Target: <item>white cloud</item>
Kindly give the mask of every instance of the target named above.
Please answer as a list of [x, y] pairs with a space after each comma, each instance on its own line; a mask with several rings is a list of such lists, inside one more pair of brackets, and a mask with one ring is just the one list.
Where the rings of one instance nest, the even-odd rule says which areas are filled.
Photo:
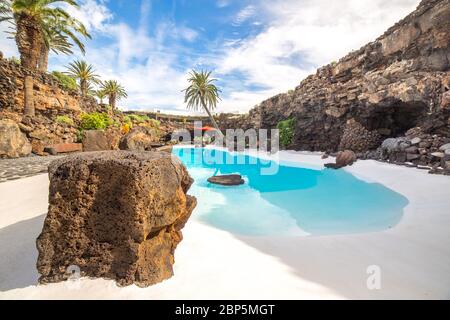
[[218, 6], [216, 7], [223, 8], [229, 6], [231, 4], [231, 0], [217, 0], [216, 5]]
[[256, 7], [253, 5], [248, 5], [239, 11], [235, 17], [232, 23], [233, 26], [239, 26], [250, 18], [255, 15], [256, 11]]
[[98, 31], [102, 32], [106, 31], [107, 25], [113, 19], [113, 15], [106, 5], [107, 1], [103, 0], [95, 1], [97, 0], [79, 0], [80, 7], [76, 8], [67, 4], [61, 5], [71, 16], [79, 20], [85, 25], [89, 32], [93, 32]]
[[6, 32], [11, 32], [11, 29], [8, 23], [0, 23], [0, 50], [4, 55], [5, 57], [9, 57], [13, 56], [18, 57], [19, 55], [17, 48], [17, 47], [14, 40], [8, 38], [12, 36]]

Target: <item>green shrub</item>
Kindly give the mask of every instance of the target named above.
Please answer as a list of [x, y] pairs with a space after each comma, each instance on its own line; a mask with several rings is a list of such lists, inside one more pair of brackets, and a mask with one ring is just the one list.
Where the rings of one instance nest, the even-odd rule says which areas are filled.
[[150, 120], [151, 119], [147, 116], [146, 115], [130, 114], [125, 117], [127, 122], [127, 118], [130, 121], [132, 121], [140, 123], [145, 122]]
[[58, 116], [55, 118], [55, 122], [62, 124], [70, 125], [73, 126], [75, 124], [73, 120], [73, 119], [69, 118], [71, 117], [65, 116]]
[[8, 61], [16, 64], [19, 65], [21, 64], [21, 62], [20, 58], [14, 57], [16, 56], [12, 56], [6, 60], [8, 60]]
[[155, 119], [149, 119], [149, 121], [153, 127], [158, 128], [159, 128], [161, 123], [159, 123], [161, 122]]
[[105, 113], [101, 113], [95, 112], [93, 113], [87, 113], [82, 115], [81, 120], [81, 129], [86, 130], [102, 130], [107, 128], [113, 124], [113, 122], [111, 118]]
[[77, 90], [78, 88], [78, 86], [75, 79], [61, 72], [55, 71], [54, 72], [53, 70], [52, 75], [59, 83], [64, 89], [71, 90]]
[[83, 129], [79, 129], [79, 131], [78, 129], [76, 135], [77, 139], [76, 142], [79, 143], [83, 142], [84, 138], [84, 131]]
[[279, 133], [280, 143], [283, 147], [288, 147], [292, 142], [294, 134], [295, 125], [295, 121], [294, 117], [283, 121], [280, 121], [277, 125], [277, 129], [279, 129]]

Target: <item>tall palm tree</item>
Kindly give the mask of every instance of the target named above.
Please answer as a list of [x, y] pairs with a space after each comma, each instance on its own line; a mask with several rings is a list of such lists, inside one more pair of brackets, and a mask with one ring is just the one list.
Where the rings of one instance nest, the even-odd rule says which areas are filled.
[[78, 83], [82, 96], [86, 96], [89, 92], [88, 92], [91, 84], [96, 84], [100, 83], [99, 76], [96, 74], [93, 66], [85, 61], [81, 60], [77, 60], [71, 63], [67, 66], [68, 72], [65, 73], [78, 80]]
[[[45, 35], [49, 28], [55, 26], [48, 22], [57, 19], [59, 22], [56, 30], [62, 34], [67, 36], [75, 42], [78, 40], [73, 39], [74, 33], [84, 29], [81, 23], [73, 18], [64, 10], [57, 6], [58, 3], [64, 3], [78, 8], [77, 0], [0, 0], [0, 22], [6, 21], [12, 23], [15, 28], [15, 38], [20, 56], [22, 66], [31, 70], [37, 70], [43, 50], [42, 47], [46, 45]], [[25, 102], [25, 115], [34, 115], [33, 86], [33, 79], [31, 75], [27, 75], [24, 80]]]
[[108, 97], [110, 106], [112, 111], [116, 110], [116, 102], [119, 100], [128, 96], [124, 87], [121, 85], [115, 80], [108, 80], [103, 83], [101, 88]]
[[184, 90], [185, 94], [185, 103], [187, 103], [187, 108], [197, 111], [201, 109], [205, 110], [209, 117], [212, 123], [218, 132], [223, 136], [223, 134], [210, 111], [215, 109], [219, 100], [220, 100], [219, 94], [220, 90], [214, 85], [215, 79], [210, 78], [211, 72], [202, 71], [198, 72], [193, 70], [189, 73], [189, 77], [188, 82], [191, 84]]
[[57, 6], [58, 3], [64, 3], [78, 8], [77, 0], [0, 0], [0, 22], [5, 21], [12, 22], [15, 27], [15, 38], [21, 58], [21, 62], [24, 67], [33, 70], [37, 68], [39, 58], [41, 54], [41, 47], [45, 45], [45, 41], [46, 33], [52, 32], [52, 30], [70, 38], [76, 44], [84, 49], [80, 40], [76, 37], [76, 33], [80, 33], [86, 37], [90, 38], [90, 36], [81, 22], [73, 18], [64, 10]]

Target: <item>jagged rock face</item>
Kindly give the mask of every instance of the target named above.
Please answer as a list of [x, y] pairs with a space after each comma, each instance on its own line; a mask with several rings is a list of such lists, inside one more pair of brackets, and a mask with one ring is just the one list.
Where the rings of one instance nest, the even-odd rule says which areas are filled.
[[[339, 148], [347, 121], [353, 119], [370, 132], [376, 131], [384, 138], [399, 136], [417, 125], [427, 127], [428, 132], [433, 133], [438, 131], [450, 133], [450, 110], [449, 106], [450, 74], [450, 2], [446, 0], [428, 0], [422, 2], [414, 12], [391, 28], [380, 38], [343, 58], [337, 63], [331, 64], [319, 69], [316, 74], [308, 77], [292, 92], [278, 95], [263, 102], [244, 117], [249, 127], [266, 128], [275, 128], [279, 121], [291, 117], [296, 118], [296, 131], [292, 148], [299, 150], [335, 151]], [[352, 150], [353, 146], [344, 141], [345, 147]], [[354, 147], [360, 149], [359, 141]], [[442, 119], [439, 121], [430, 121], [430, 119]]]
[[0, 111], [7, 111], [19, 113], [23, 113], [24, 105], [24, 78], [28, 75], [32, 76], [33, 80], [33, 92], [36, 114], [51, 115], [86, 112], [98, 111], [100, 108], [95, 99], [91, 97], [82, 97], [77, 91], [68, 91], [61, 87], [56, 79], [46, 73], [28, 70], [15, 63], [4, 59], [0, 59]]
[[108, 278], [116, 280], [119, 285], [129, 285], [134, 283], [140, 286], [151, 285], [173, 276], [174, 250], [182, 238], [181, 230], [189, 218], [196, 203], [196, 198], [186, 195], [193, 181], [183, 164], [177, 159], [166, 153], [146, 152], [109, 151], [86, 153], [70, 156], [52, 163], [49, 169], [50, 181], [49, 209], [41, 235], [37, 239], [38, 256], [37, 267], [40, 274], [40, 283], [56, 282], [68, 279], [69, 275], [66, 271], [77, 265], [83, 276]]
[[0, 120], [0, 158], [15, 158], [27, 156], [31, 153], [32, 148], [25, 135], [21, 132], [17, 123], [8, 119]]

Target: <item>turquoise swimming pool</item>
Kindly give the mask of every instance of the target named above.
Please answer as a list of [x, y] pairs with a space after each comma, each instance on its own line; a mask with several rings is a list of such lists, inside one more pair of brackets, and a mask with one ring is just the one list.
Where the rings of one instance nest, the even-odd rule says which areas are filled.
[[[380, 184], [362, 181], [344, 170], [320, 169], [313, 169], [283, 164], [277, 165], [273, 162], [241, 154], [231, 153], [216, 149], [192, 148], [174, 148], [173, 153], [180, 158], [195, 181], [189, 192], [198, 198], [198, 205], [194, 212], [197, 218], [211, 226], [237, 234], [254, 236], [271, 235], [289, 236], [294, 235], [321, 235], [372, 232], [384, 230], [394, 227], [402, 218], [404, 208], [408, 202], [406, 198]], [[213, 175], [237, 173], [242, 175], [246, 183], [236, 187], [227, 187], [210, 184], [206, 179]], [[275, 167], [275, 174], [262, 174], [263, 170]]]

